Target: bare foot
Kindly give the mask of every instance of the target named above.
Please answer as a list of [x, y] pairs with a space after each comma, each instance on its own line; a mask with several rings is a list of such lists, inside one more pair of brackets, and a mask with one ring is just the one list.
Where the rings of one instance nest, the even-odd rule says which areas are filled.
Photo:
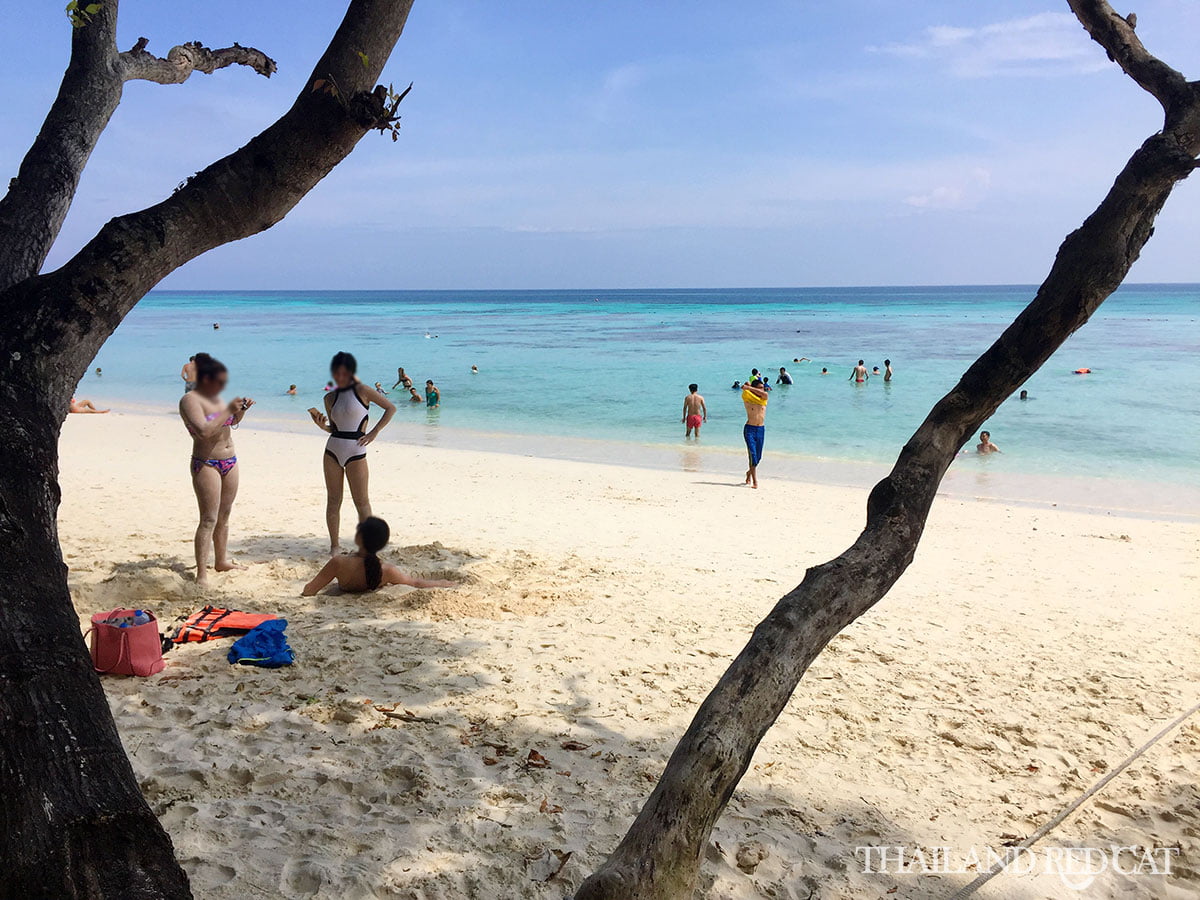
[[751, 483], [751, 479], [752, 477], [750, 471], [747, 471], [745, 478], [745, 484], [749, 484]]
[[340, 547], [337, 545], [332, 545], [329, 553], [330, 557], [335, 557], [340, 555]]
[[206, 590], [210, 587], [207, 570], [197, 572], [196, 579], [196, 584], [199, 589]]
[[243, 570], [247, 567], [228, 560], [214, 564], [214, 570], [218, 572], [224, 572], [236, 570]]

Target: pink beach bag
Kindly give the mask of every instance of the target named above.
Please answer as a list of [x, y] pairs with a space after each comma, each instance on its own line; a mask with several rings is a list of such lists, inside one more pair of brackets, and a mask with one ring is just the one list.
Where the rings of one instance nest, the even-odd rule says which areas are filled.
[[93, 614], [92, 619], [90, 653], [95, 670], [103, 674], [148, 676], [163, 670], [162, 645], [157, 621], [152, 613], [146, 612], [150, 620], [143, 624], [131, 624], [125, 627], [108, 623], [113, 620], [125, 619], [132, 621], [136, 611], [132, 609], [115, 609], [109, 612]]

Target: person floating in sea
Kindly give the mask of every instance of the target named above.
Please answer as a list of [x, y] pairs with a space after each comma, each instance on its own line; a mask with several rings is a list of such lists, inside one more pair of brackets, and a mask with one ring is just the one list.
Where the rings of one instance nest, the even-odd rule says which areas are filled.
[[334, 390], [335, 386], [333, 381], [327, 381], [327, 382], [323, 389], [326, 393]]
[[387, 395], [388, 391], [382, 387], [381, 382], [377, 381], [375, 384], [375, 388], [379, 393], [383, 395]]
[[982, 431], [980, 434], [980, 442], [976, 448], [976, 452], [980, 454], [988, 454], [1001, 452], [999, 448], [991, 440], [990, 431]]
[[427, 408], [435, 408], [440, 406], [440, 392], [431, 379], [426, 381], [425, 395]]
[[102, 375], [102, 371], [101, 367], [96, 367], [95, 369], [95, 373], [96, 377], [101, 377]]
[[877, 377], [881, 374], [878, 366], [874, 366], [872, 370], [872, 375]]
[[765, 436], [765, 416], [768, 399], [762, 380], [756, 379], [749, 384], [743, 386], [742, 398], [746, 411], [747, 420], [743, 430], [743, 434], [748, 453], [749, 466], [746, 474], [745, 483], [757, 489], [757, 468], [762, 458]]
[[785, 367], [780, 367], [779, 371], [779, 375], [776, 382], [777, 384], [786, 385], [792, 385], [793, 381], [792, 376], [787, 371]]
[[184, 382], [185, 388], [185, 393], [195, 389], [196, 373], [195, 356], [191, 356], [188, 361], [181, 367], [180, 376]]
[[212, 328], [213, 326], [213, 330], [218, 330], [220, 329], [220, 325], [218, 322], [214, 322]]
[[823, 367], [820, 374], [825, 375], [829, 374], [828, 369], [824, 367]]
[[421, 397], [418, 393], [415, 388], [409, 387], [410, 396], [409, 398], [410, 402], [415, 403], [420, 403], [424, 402], [424, 398]]
[[806, 357], [802, 357], [798, 358], [793, 358], [793, 362], [798, 364], [799, 363], [811, 361], [811, 359]]
[[852, 380], [859, 384], [865, 383], [870, 376], [864, 364], [864, 360], [860, 359], [854, 368], [850, 377], [848, 380]]
[[110, 409], [99, 409], [89, 400], [78, 400], [73, 396], [70, 401], [69, 409], [69, 413], [80, 414], [102, 414], [109, 413]]
[[479, 370], [477, 366], [472, 364], [471, 369], [471, 375], [475, 375], [479, 374]]
[[884, 379], [885, 383], [891, 381], [893, 376], [893, 371], [890, 359], [885, 359], [884, 364], [885, 369], [884, 372]]
[[228, 528], [231, 511], [238, 492], [239, 474], [232, 433], [255, 402], [250, 397], [238, 397], [226, 405], [219, 395], [228, 382], [228, 370], [224, 364], [205, 353], [195, 355], [196, 369], [196, 388], [181, 397], [178, 411], [193, 442], [190, 470], [199, 511], [199, 523], [194, 536], [194, 550], [197, 569], [196, 582], [202, 589], [208, 586], [208, 564], [210, 548], [214, 557], [214, 571], [221, 572], [244, 568], [231, 561], [228, 555]]
[[694, 383], [689, 385], [689, 393], [684, 400], [682, 421], [685, 425], [685, 439], [694, 435], [698, 439], [702, 424], [707, 421], [707, 411], [704, 397], [698, 393], [698, 385]]
[[1028, 390], [1022, 389], [1019, 394], [1019, 398], [1021, 401], [1025, 401], [1029, 399]]
[[337, 581], [339, 590], [351, 593], [369, 592], [388, 585], [405, 585], [417, 588], [446, 588], [458, 586], [453, 581], [416, 578], [379, 559], [378, 555], [390, 538], [390, 528], [384, 520], [376, 517], [368, 517], [359, 523], [355, 536], [355, 543], [358, 549], [354, 554], [333, 556], [302, 590], [302, 596], [313, 596], [332, 582]]
[[297, 385], [291, 384], [285, 394], [289, 396], [293, 396], [297, 395]]
[[[324, 475], [327, 491], [326, 518], [332, 556], [339, 552], [340, 517], [344, 484], [348, 481], [360, 523], [372, 515], [368, 493], [369, 473], [365, 449], [387, 425], [395, 414], [395, 406], [379, 392], [361, 383], [356, 376], [357, 362], [353, 355], [343, 351], [335, 354], [331, 361], [331, 373], [337, 386], [324, 397], [325, 414], [313, 407], [308, 410], [314, 422], [320, 429], [329, 433], [323, 458]], [[383, 413], [373, 429], [367, 431], [369, 408], [372, 403], [382, 408]]]
[[407, 375], [403, 367], [398, 367], [397, 371], [398, 375], [396, 383], [393, 385], [392, 390], [399, 386], [403, 385], [404, 389], [411, 389], [413, 385], [412, 379]]
[[742, 386], [740, 382], [735, 380], [731, 386], [731, 390], [740, 390]]

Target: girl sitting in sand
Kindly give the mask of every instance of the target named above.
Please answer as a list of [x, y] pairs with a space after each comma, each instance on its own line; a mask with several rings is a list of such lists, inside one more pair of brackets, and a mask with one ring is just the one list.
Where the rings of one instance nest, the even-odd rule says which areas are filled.
[[302, 590], [302, 596], [313, 596], [335, 580], [341, 591], [356, 593], [373, 591], [382, 586], [399, 584], [419, 588], [444, 588], [457, 586], [455, 582], [444, 580], [433, 580], [416, 578], [389, 564], [383, 563], [377, 555], [390, 539], [390, 528], [384, 520], [376, 517], [368, 517], [359, 524], [355, 537], [358, 553], [333, 557]]

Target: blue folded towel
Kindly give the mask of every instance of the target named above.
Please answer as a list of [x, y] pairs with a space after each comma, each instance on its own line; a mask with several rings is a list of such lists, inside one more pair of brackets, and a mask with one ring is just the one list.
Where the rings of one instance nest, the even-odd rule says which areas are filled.
[[237, 640], [228, 652], [227, 659], [232, 664], [250, 665], [269, 668], [274, 668], [293, 664], [294, 656], [284, 633], [287, 625], [287, 619], [273, 619], [262, 623]]

